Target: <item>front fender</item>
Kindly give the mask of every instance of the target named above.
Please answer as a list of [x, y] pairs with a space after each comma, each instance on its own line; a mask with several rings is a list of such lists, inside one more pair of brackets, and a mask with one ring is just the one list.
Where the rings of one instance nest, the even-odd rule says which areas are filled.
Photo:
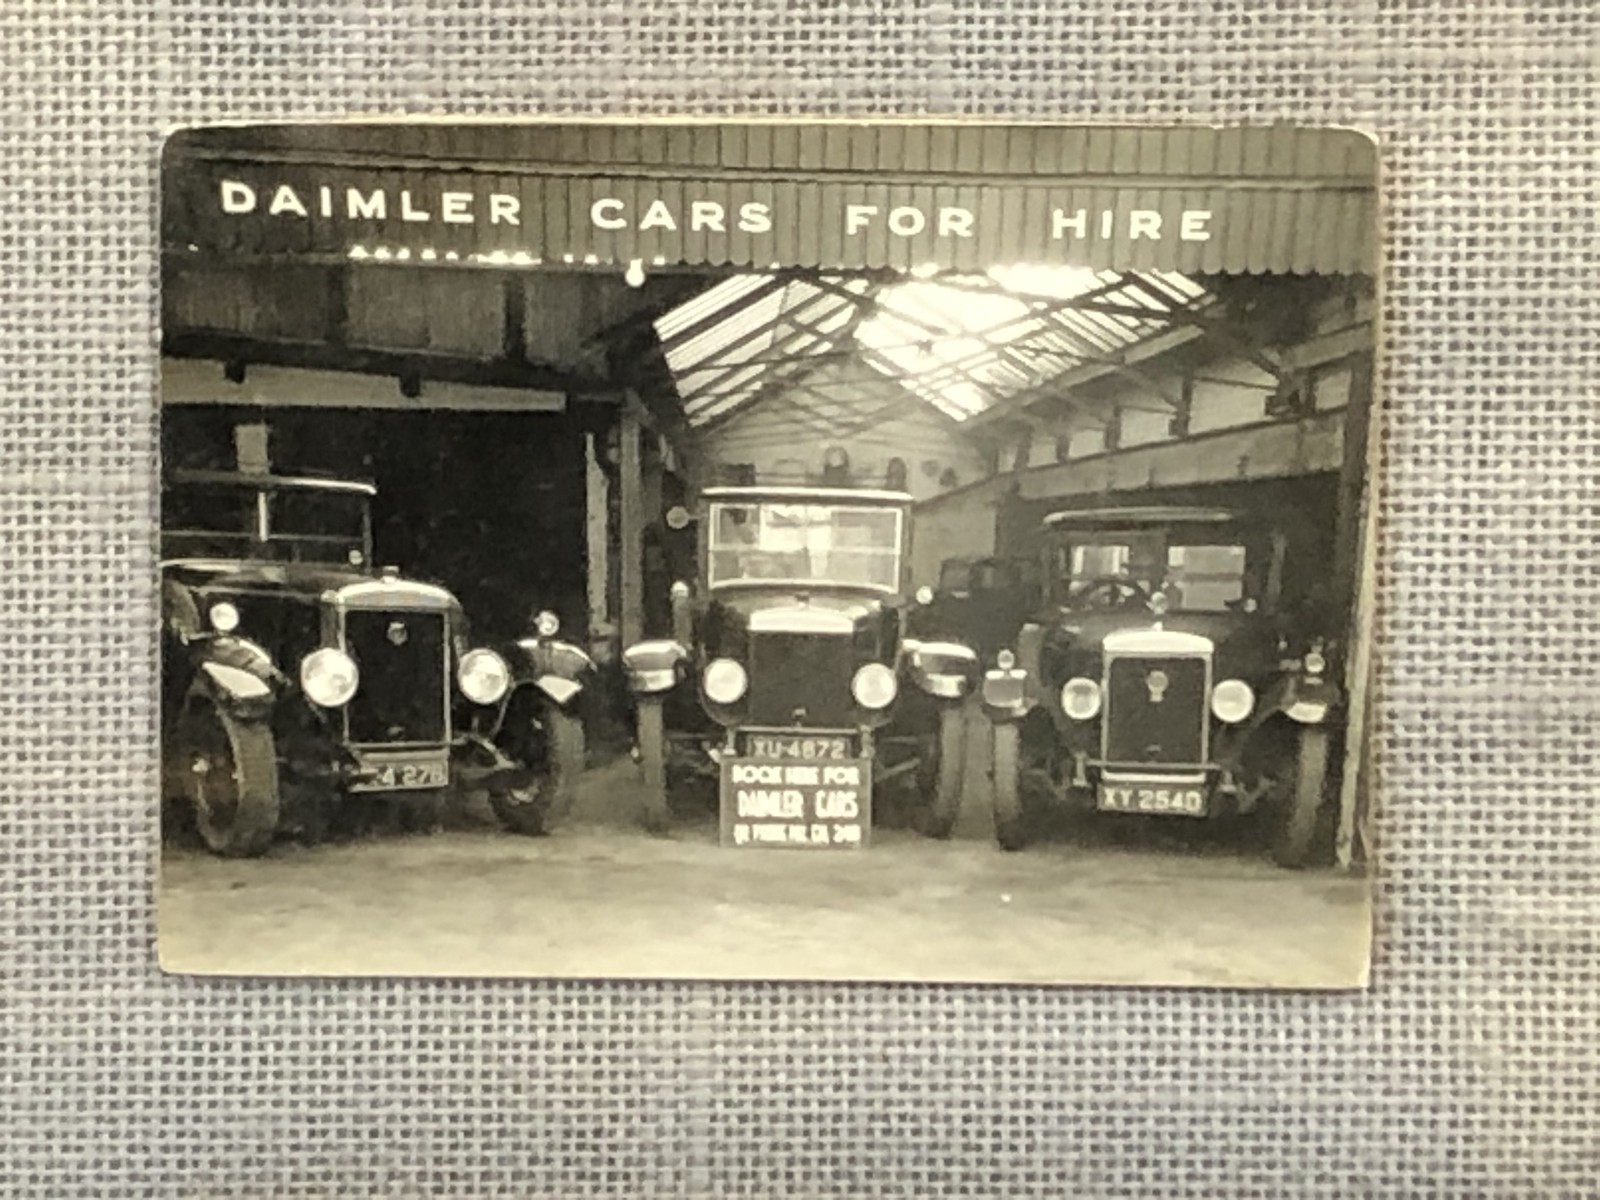
[[277, 699], [285, 680], [264, 648], [247, 639], [229, 636], [214, 638], [195, 644], [196, 654], [194, 685], [219, 705], [244, 717], [257, 717], [269, 710]]
[[956, 642], [908, 640], [904, 645], [903, 668], [911, 680], [920, 690], [938, 699], [957, 700], [964, 698], [971, 690], [978, 676], [978, 658], [973, 650]]
[[1339, 685], [1323, 677], [1300, 674], [1285, 675], [1278, 686], [1269, 693], [1263, 716], [1282, 714], [1299, 724], [1308, 725], [1325, 724], [1344, 699]]
[[683, 644], [675, 640], [666, 639], [640, 642], [623, 650], [622, 659], [630, 690], [637, 695], [659, 695], [672, 690], [681, 681], [689, 659], [689, 652]]
[[517, 643], [518, 679], [530, 682], [559, 707], [571, 705], [594, 676], [597, 666], [584, 650], [568, 642], [537, 638], [525, 638]]
[[1029, 672], [1017, 667], [997, 667], [985, 672], [980, 693], [984, 714], [997, 725], [1020, 721], [1034, 708], [1030, 698]]

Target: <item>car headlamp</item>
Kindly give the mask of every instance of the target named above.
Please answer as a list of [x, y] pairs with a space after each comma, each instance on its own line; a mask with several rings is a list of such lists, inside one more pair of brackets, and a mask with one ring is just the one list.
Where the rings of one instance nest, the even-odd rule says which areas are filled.
[[1250, 686], [1242, 680], [1228, 679], [1216, 685], [1211, 695], [1211, 710], [1220, 721], [1231, 724], [1241, 722], [1249, 716], [1254, 707], [1255, 695]]
[[856, 702], [869, 710], [880, 710], [889, 706], [897, 696], [897, 684], [894, 673], [889, 667], [881, 663], [868, 663], [857, 671], [852, 681], [851, 690]]
[[932, 588], [926, 585], [922, 585], [915, 592], [915, 600], [918, 605], [923, 606], [929, 605], [933, 602], [934, 596]]
[[212, 604], [208, 611], [208, 620], [212, 628], [221, 633], [230, 633], [238, 628], [240, 621], [240, 615], [237, 609], [233, 604], [226, 601], [222, 601]]
[[495, 703], [505, 695], [510, 685], [510, 671], [504, 659], [493, 650], [478, 648], [464, 654], [457, 670], [457, 682], [463, 694], [473, 703], [484, 705]]
[[996, 664], [999, 669], [1003, 671], [1009, 671], [1015, 667], [1016, 661], [1015, 653], [1008, 649], [1001, 649], [996, 656]]
[[1061, 696], [1062, 709], [1066, 716], [1073, 720], [1082, 721], [1090, 720], [1099, 713], [1102, 701], [1101, 688], [1096, 681], [1082, 676], [1069, 679], [1062, 687]]
[[539, 612], [535, 619], [535, 628], [538, 636], [546, 638], [554, 637], [560, 628], [560, 622], [558, 617], [553, 613], [547, 610]]
[[730, 705], [737, 702], [746, 692], [748, 685], [748, 676], [744, 667], [737, 661], [729, 658], [717, 658], [706, 667], [702, 681], [704, 693], [708, 699], [717, 704]]
[[1327, 664], [1325, 656], [1320, 650], [1312, 649], [1305, 654], [1302, 661], [1303, 668], [1309, 675], [1321, 675], [1326, 669]]
[[325, 708], [338, 708], [349, 702], [356, 692], [360, 677], [357, 663], [342, 650], [332, 647], [325, 647], [312, 652], [303, 659], [300, 666], [300, 682], [302, 691], [314, 703]]

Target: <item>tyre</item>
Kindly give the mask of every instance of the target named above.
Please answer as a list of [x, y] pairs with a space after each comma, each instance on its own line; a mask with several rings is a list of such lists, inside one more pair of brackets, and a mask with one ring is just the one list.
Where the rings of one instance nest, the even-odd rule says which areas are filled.
[[666, 758], [667, 751], [663, 706], [661, 699], [641, 699], [638, 705], [637, 734], [642, 793], [643, 825], [651, 833], [664, 834], [670, 829], [671, 821], [667, 783]]
[[269, 848], [278, 827], [280, 800], [275, 744], [271, 730], [263, 721], [248, 721], [231, 714], [207, 696], [196, 695], [187, 703], [179, 719], [176, 739], [182, 767], [181, 788], [201, 839], [212, 852], [223, 857], [256, 857]]
[[587, 753], [586, 729], [579, 716], [560, 710], [552, 710], [547, 716], [549, 744], [548, 768], [552, 795], [549, 817], [550, 821], [560, 821], [569, 814], [575, 802], [577, 786], [586, 767]]
[[996, 840], [1001, 849], [1011, 851], [1021, 850], [1027, 842], [1021, 798], [1020, 752], [1020, 727], [1012, 721], [993, 725], [992, 748], [993, 763], [991, 779]]
[[967, 729], [965, 708], [958, 705], [945, 705], [940, 708], [938, 732], [923, 740], [922, 758], [917, 771], [917, 780], [925, 808], [924, 833], [937, 840], [950, 838], [959, 816], [966, 760]]
[[1288, 786], [1284, 789], [1272, 849], [1274, 860], [1281, 866], [1292, 869], [1301, 868], [1309, 864], [1315, 852], [1320, 816], [1326, 796], [1330, 745], [1329, 730], [1320, 726], [1303, 726], [1299, 733], [1297, 753]]

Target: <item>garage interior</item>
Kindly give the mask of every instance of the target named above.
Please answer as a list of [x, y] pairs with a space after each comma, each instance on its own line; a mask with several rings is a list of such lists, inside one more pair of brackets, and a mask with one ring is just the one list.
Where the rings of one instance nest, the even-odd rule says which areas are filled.
[[[1285, 876], [1235, 840], [1091, 831], [1010, 857], [997, 853], [985, 823], [983, 763], [972, 764], [966, 812], [952, 844], [924, 844], [892, 831], [865, 856], [751, 858], [718, 850], [711, 824], [652, 840], [627, 817], [632, 766], [618, 663], [621, 646], [670, 633], [669, 585], [694, 572], [694, 537], [667, 516], [711, 483], [839, 483], [906, 490], [914, 497], [910, 585], [935, 584], [946, 558], [1033, 554], [1044, 515], [1112, 503], [1212, 504], [1287, 516], [1284, 597], [1349, 638], [1352, 675], [1364, 672], [1371, 598], [1364, 589], [1375, 282], [1363, 273], [1065, 264], [988, 267], [968, 262], [779, 267], [694, 260], [521, 261], [503, 249], [460, 258], [426, 248], [246, 245], [230, 256], [198, 248], [169, 211], [163, 279], [162, 449], [165, 466], [251, 466], [377, 482], [376, 543], [382, 560], [454, 590], [477, 628], [504, 637], [547, 608], [606, 671], [607, 705], [591, 735], [591, 768], [568, 828], [532, 844], [504, 836], [469, 812], [438, 838], [286, 850], [259, 862], [227, 862], [169, 848], [163, 867], [162, 961], [250, 973], [411, 973], [419, 937], [443, 973], [681, 974], [683, 937], [718, 939], [736, 974], [940, 979], [957, 962], [960, 978], [1057, 979], [1065, 952], [1095, 981], [1241, 985], [1346, 983], [1365, 972], [1367, 812], [1361, 706], [1352, 712], [1332, 867]], [[387, 934], [364, 931], [355, 959], [330, 913], [361, 912], [397, 869], [409, 879]], [[329, 148], [228, 131], [229, 152], [319, 162]], [[852, 916], [864, 903], [914, 915], [864, 935]], [[526, 937], [484, 941], [507, 895]], [[604, 952], [559, 935], [600, 922], [614, 935]], [[999, 959], [991, 933], [1001, 918], [1019, 932]], [[311, 884], [303, 864], [320, 855], [331, 867]], [[274, 890], [275, 870], [296, 875], [293, 895]], [[1240, 951], [1237, 924], [1265, 949]]]

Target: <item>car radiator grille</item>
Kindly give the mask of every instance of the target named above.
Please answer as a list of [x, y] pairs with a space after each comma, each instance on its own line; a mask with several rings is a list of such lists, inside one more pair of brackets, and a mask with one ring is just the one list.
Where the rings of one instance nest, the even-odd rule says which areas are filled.
[[448, 684], [445, 661], [445, 624], [442, 612], [352, 610], [345, 614], [346, 649], [357, 664], [360, 674], [359, 690], [345, 709], [348, 737], [356, 744], [443, 742], [448, 739]]
[[751, 635], [749, 722], [754, 725], [772, 727], [846, 728], [854, 724], [854, 706], [850, 686], [856, 664], [851, 637], [841, 635], [762, 632]]
[[1103, 721], [1103, 757], [1108, 763], [1164, 765], [1199, 764], [1205, 760], [1209, 718], [1208, 659], [1201, 657], [1165, 657], [1116, 657], [1107, 661]]

